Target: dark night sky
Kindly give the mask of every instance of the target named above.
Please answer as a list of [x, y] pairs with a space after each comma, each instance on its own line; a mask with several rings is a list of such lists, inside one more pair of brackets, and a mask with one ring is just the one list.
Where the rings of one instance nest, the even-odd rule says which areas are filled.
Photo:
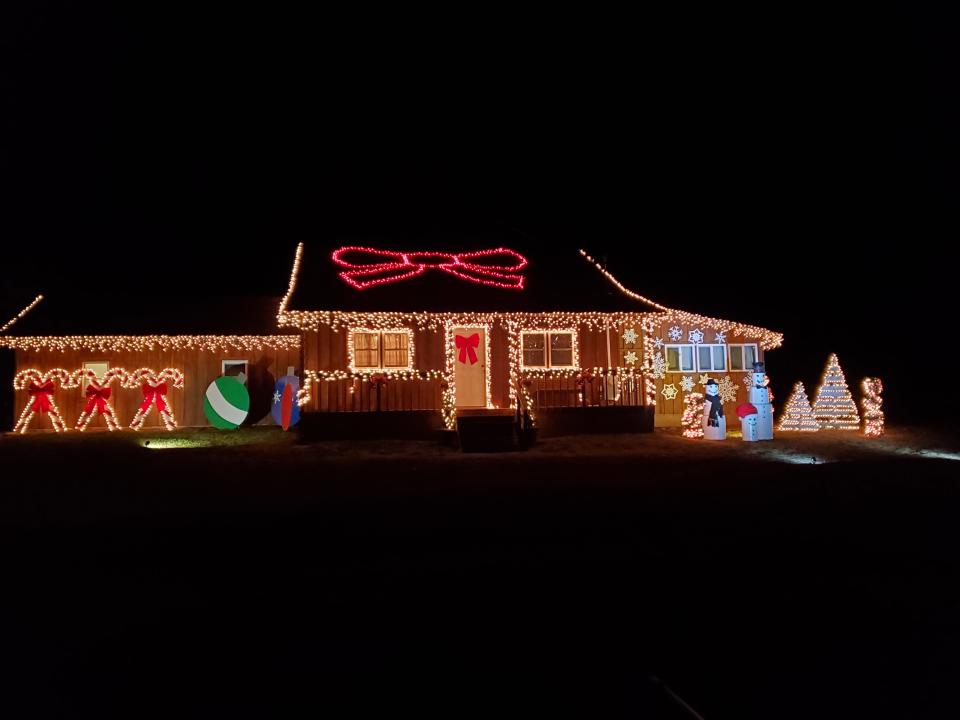
[[[5, 249], [2, 297], [62, 292], [87, 282], [89, 257], [103, 258], [119, 291], [136, 287], [147, 258], [160, 256], [179, 286], [202, 297], [223, 292], [282, 293], [294, 243], [381, 233], [415, 242], [423, 233], [466, 233], [511, 227], [546, 245], [583, 246], [604, 255], [626, 283], [669, 304], [784, 330], [788, 344], [771, 359], [782, 394], [794, 379], [816, 380], [828, 351], [837, 350], [852, 378], [869, 372], [893, 379], [892, 397], [905, 409], [916, 406], [914, 352], [894, 345], [899, 340], [932, 336], [948, 323], [936, 309], [899, 329], [892, 315], [948, 302], [937, 281], [949, 276], [954, 244], [960, 104], [956, 94], [957, 46], [948, 32], [954, 21], [908, 5], [860, 13], [833, 8], [675, 9], [673, 16], [521, 14], [388, 16], [369, 8], [358, 18], [324, 11], [306, 15], [269, 8], [122, 5], [94, 10], [79, 2], [34, 2], [0, 21], [2, 118], [0, 210]], [[718, 288], [705, 272], [713, 265], [722, 277]], [[212, 278], [203, 268], [220, 267], [222, 278]]]

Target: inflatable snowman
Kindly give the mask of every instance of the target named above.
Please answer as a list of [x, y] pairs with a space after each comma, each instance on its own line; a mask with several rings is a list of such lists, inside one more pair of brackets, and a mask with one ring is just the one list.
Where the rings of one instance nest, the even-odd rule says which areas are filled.
[[753, 366], [753, 381], [749, 388], [748, 402], [756, 408], [756, 440], [773, 440], [773, 413], [769, 398], [769, 394], [766, 384], [766, 377], [763, 362], [755, 362]]
[[706, 384], [706, 393], [702, 420], [704, 432], [704, 438], [708, 440], [724, 440], [726, 436], [726, 420], [724, 416], [723, 403], [719, 395], [719, 386], [715, 379], [709, 379]]
[[756, 407], [750, 403], [745, 403], [738, 406], [737, 413], [741, 421], [742, 439], [749, 442], [758, 441], [758, 436], [757, 427], [758, 415]]

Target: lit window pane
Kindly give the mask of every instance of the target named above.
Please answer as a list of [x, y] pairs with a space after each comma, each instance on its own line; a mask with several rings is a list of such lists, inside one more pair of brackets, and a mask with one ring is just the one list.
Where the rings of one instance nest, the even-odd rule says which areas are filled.
[[523, 357], [524, 366], [541, 367], [546, 366], [546, 357], [545, 338], [542, 333], [528, 333], [522, 335]]
[[371, 367], [379, 367], [379, 334], [371, 333], [353, 333], [354, 351], [354, 362], [355, 366], [364, 368]]
[[682, 349], [682, 371], [687, 372], [692, 371], [694, 367], [693, 348], [690, 346], [684, 346]]
[[756, 361], [756, 349], [754, 345], [749, 345], [744, 347], [744, 351], [746, 356], [746, 362], [745, 369], [752, 370], [753, 366]]
[[573, 336], [569, 333], [563, 333], [555, 334], [551, 333], [550, 337], [551, 351], [550, 349], [551, 366], [573, 366]]
[[391, 368], [407, 367], [409, 355], [408, 351], [409, 337], [407, 333], [383, 333], [382, 337], [383, 341], [383, 366]]

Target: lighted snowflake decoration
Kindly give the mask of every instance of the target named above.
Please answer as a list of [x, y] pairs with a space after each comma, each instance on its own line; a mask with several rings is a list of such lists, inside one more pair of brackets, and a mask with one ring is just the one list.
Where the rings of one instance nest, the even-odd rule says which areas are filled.
[[707, 383], [709, 379], [710, 379], [708, 374], [700, 374], [699, 379], [699, 384], [705, 387]]
[[665, 377], [666, 371], [666, 362], [662, 354], [656, 354], [652, 357], [651, 364], [652, 376], [656, 379], [661, 379]]
[[737, 398], [737, 386], [730, 380], [729, 376], [725, 376], [720, 379], [718, 386], [719, 395], [723, 402], [734, 402]]
[[653, 340], [653, 345], [655, 349], [661, 349], [663, 345], [663, 340], [658, 337]]
[[673, 341], [678, 341], [682, 339], [682, 329], [678, 326], [672, 326], [668, 332], [668, 337]]
[[678, 389], [676, 388], [675, 384], [671, 383], [672, 384], [665, 384], [662, 389], [661, 393], [667, 400], [671, 400], [675, 399], [678, 393]]
[[702, 343], [704, 339], [704, 335], [703, 331], [699, 329], [695, 329], [688, 332], [688, 338], [691, 343], [698, 344]]
[[726, 331], [719, 331], [715, 333], [714, 341], [715, 343], [722, 344], [726, 342]]
[[631, 365], [636, 365], [638, 358], [637, 353], [633, 351], [628, 351], [625, 355], [624, 359], [626, 364]]
[[681, 389], [687, 393], [691, 393], [695, 385], [695, 382], [693, 376], [683, 376], [681, 380]]
[[744, 376], [742, 381], [748, 390], [754, 387], [753, 379], [751, 373], [746, 373]]
[[628, 344], [635, 344], [638, 338], [638, 334], [635, 329], [631, 328], [624, 332], [623, 337], [624, 341]]

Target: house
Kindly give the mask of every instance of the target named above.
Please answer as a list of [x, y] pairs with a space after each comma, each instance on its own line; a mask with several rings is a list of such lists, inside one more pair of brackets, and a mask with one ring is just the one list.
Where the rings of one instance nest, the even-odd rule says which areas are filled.
[[747, 397], [743, 381], [753, 364], [782, 343], [782, 335], [763, 328], [666, 307], [627, 288], [585, 251], [533, 251], [516, 244], [495, 243], [487, 237], [473, 241], [421, 243], [422, 248], [391, 240], [297, 247], [287, 293], [279, 304], [279, 327], [301, 333], [305, 381], [301, 401], [306, 423], [320, 421], [326, 429], [364, 422], [358, 413], [393, 413], [397, 423], [429, 429], [432, 423], [454, 429], [458, 418], [487, 414], [524, 414], [547, 430], [627, 430], [680, 424], [684, 394], [698, 390], [708, 377], [718, 379], [729, 413]]
[[[60, 368], [73, 375], [91, 369], [97, 378], [114, 369], [175, 369], [183, 374], [183, 387], [166, 389], [179, 426], [207, 426], [203, 405], [207, 385], [222, 374], [242, 375], [251, 395], [250, 421], [267, 423], [275, 379], [293, 372], [302, 378], [300, 401], [305, 426], [324, 436], [340, 432], [421, 434], [457, 427], [458, 420], [490, 416], [522, 419], [525, 425], [538, 425], [543, 432], [640, 430], [680, 424], [684, 395], [701, 390], [708, 377], [718, 380], [729, 416], [747, 396], [743, 380], [754, 363], [783, 342], [779, 332], [667, 307], [626, 287], [586, 251], [531, 249], [510, 237], [481, 238], [423, 241], [418, 249], [393, 239], [296, 247], [287, 293], [281, 298], [223, 298], [198, 305], [182, 299], [126, 299], [126, 313], [110, 311], [124, 301], [74, 297], [40, 301], [0, 335], [0, 347], [12, 352], [14, 373], [35, 369], [41, 375]], [[67, 427], [73, 427], [87, 403], [83, 381], [53, 394]], [[134, 383], [114, 391], [113, 403], [121, 425], [130, 422], [144, 398]], [[26, 386], [16, 392], [3, 419], [12, 426], [31, 399]], [[156, 412], [147, 424], [162, 424]]]

